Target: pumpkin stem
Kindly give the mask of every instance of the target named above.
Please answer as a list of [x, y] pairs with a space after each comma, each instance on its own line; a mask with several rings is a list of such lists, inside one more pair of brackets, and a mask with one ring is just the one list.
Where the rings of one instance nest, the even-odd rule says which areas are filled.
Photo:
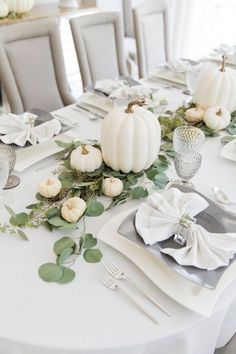
[[220, 107], [216, 114], [217, 116], [221, 116], [222, 115], [222, 111]]
[[222, 61], [220, 70], [221, 72], [225, 72], [225, 69], [226, 59], [229, 59], [224, 55], [222, 55]]
[[125, 109], [125, 113], [133, 113], [133, 106], [137, 105], [139, 106], [143, 106], [145, 103], [145, 99], [141, 98], [138, 97], [137, 99], [129, 103], [127, 108]]
[[89, 153], [89, 151], [87, 150], [85, 145], [83, 144], [81, 145], [82, 149], [82, 154], [85, 155]]

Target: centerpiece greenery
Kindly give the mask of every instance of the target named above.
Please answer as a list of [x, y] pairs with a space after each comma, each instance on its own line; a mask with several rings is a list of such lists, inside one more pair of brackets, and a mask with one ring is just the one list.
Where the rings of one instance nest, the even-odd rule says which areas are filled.
[[[39, 193], [36, 193], [36, 203], [26, 206], [27, 211], [16, 214], [11, 208], [6, 207], [11, 216], [8, 223], [0, 224], [0, 231], [18, 235], [24, 239], [28, 240], [26, 233], [23, 230], [27, 228], [36, 228], [42, 226], [51, 231], [55, 229], [65, 232], [77, 231], [75, 237], [64, 237], [56, 241], [54, 245], [55, 263], [47, 263], [42, 265], [39, 269], [39, 276], [44, 280], [48, 282], [68, 283], [74, 279], [76, 273], [71, 268], [79, 256], [83, 256], [84, 260], [90, 263], [95, 263], [100, 261], [102, 257], [101, 251], [96, 247], [97, 241], [92, 234], [86, 232], [86, 217], [97, 217], [101, 215], [107, 210], [119, 204], [124, 203], [131, 199], [138, 199], [147, 197], [149, 192], [149, 188], [147, 188], [147, 180], [152, 188], [163, 189], [168, 181], [166, 171], [171, 163], [170, 159], [175, 156], [172, 144], [174, 128], [189, 124], [185, 119], [186, 110], [194, 106], [192, 103], [187, 106], [183, 106], [174, 111], [167, 110], [158, 117], [161, 127], [162, 143], [160, 152], [155, 162], [147, 170], [136, 173], [134, 172], [125, 173], [118, 171], [114, 171], [103, 162], [99, 168], [92, 172], [84, 172], [78, 171], [71, 167], [70, 157], [73, 151], [84, 143], [80, 141], [75, 141], [68, 143], [57, 141], [58, 146], [63, 150], [58, 154], [59, 166], [54, 172], [61, 183], [61, 190], [55, 197], [47, 198]], [[86, 202], [86, 210], [84, 214], [78, 222], [68, 222], [62, 217], [61, 208], [68, 199], [78, 197], [82, 199]], [[120, 194], [109, 199], [109, 203], [106, 207], [102, 201], [104, 179], [112, 177], [117, 178], [123, 182], [123, 189]], [[236, 112], [233, 112], [230, 125], [226, 129], [229, 135], [222, 138], [223, 143], [230, 141], [236, 133]], [[202, 121], [191, 125], [193, 125], [203, 130], [206, 136], [211, 137], [217, 136], [218, 132], [211, 130]], [[89, 144], [98, 149], [102, 149], [97, 141], [90, 141]]]

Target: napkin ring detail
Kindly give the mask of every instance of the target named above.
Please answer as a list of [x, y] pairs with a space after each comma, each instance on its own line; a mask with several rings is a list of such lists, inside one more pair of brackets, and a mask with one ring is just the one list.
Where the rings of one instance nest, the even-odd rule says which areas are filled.
[[174, 236], [174, 241], [179, 244], [179, 245], [184, 246], [187, 241], [187, 240], [191, 240], [192, 232], [191, 233], [192, 225], [196, 223], [196, 219], [191, 217], [188, 213], [184, 213], [179, 220], [177, 231]]

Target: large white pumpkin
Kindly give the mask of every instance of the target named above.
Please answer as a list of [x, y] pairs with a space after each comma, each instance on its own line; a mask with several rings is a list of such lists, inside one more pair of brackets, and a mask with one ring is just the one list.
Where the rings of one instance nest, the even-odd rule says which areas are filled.
[[200, 73], [197, 81], [195, 90], [194, 95], [194, 100], [198, 106], [204, 109], [208, 109], [210, 107], [219, 106], [224, 107], [232, 113], [236, 108], [236, 71], [230, 68], [225, 68], [225, 58], [223, 55], [223, 60], [222, 65], [220, 69], [214, 66], [203, 69]]
[[129, 104], [126, 110], [122, 107], [116, 108], [109, 113], [105, 118], [102, 125], [101, 134], [101, 145], [104, 162], [115, 171], [121, 171], [128, 174], [130, 171], [139, 172], [150, 167], [157, 157], [160, 148], [161, 132], [160, 124], [154, 114], [146, 109], [140, 106], [144, 104], [143, 100], [139, 99]]
[[12, 11], [18, 14], [26, 13], [30, 11], [33, 7], [35, 3], [35, 0], [4, 0], [4, 1], [7, 5], [9, 9], [9, 11]]

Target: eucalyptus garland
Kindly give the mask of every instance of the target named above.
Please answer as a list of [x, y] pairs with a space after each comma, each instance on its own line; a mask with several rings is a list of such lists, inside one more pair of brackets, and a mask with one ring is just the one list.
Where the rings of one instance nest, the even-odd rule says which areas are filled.
[[[6, 232], [19, 235], [23, 239], [28, 240], [26, 233], [23, 230], [27, 228], [36, 228], [42, 226], [51, 231], [55, 229], [65, 232], [73, 231], [77, 230], [76, 237], [64, 237], [55, 242], [54, 247], [55, 263], [45, 263], [39, 269], [39, 275], [43, 280], [48, 282], [67, 283], [73, 280], [75, 276], [75, 272], [71, 268], [79, 256], [82, 256], [86, 262], [93, 263], [99, 262], [102, 258], [102, 254], [100, 250], [96, 248], [97, 242], [96, 238], [91, 234], [86, 232], [86, 218], [101, 216], [106, 210], [115, 206], [126, 202], [131, 199], [138, 199], [148, 197], [147, 181], [152, 188], [163, 189], [168, 182], [168, 179], [165, 173], [171, 163], [170, 158], [174, 158], [175, 154], [172, 143], [173, 139], [173, 133], [176, 127], [190, 124], [185, 121], [185, 110], [195, 105], [191, 103], [187, 106], [181, 106], [175, 111], [167, 110], [158, 117], [161, 126], [162, 140], [161, 150], [156, 160], [150, 168], [144, 171], [137, 173], [131, 172], [126, 174], [119, 171], [114, 171], [104, 163], [98, 169], [91, 173], [87, 172], [83, 173], [72, 168], [70, 162], [70, 156], [73, 150], [84, 143], [80, 141], [74, 141], [70, 143], [66, 143], [59, 141], [55, 142], [63, 149], [56, 158], [60, 161], [59, 167], [54, 172], [62, 184], [61, 192], [54, 198], [46, 198], [36, 192], [36, 203], [26, 206], [27, 212], [23, 212], [16, 214], [11, 208], [7, 207], [6, 208], [10, 215], [9, 223], [0, 224], [0, 232]], [[71, 223], [64, 220], [61, 214], [61, 208], [64, 202], [73, 197], [81, 197], [86, 203], [86, 211], [83, 217], [76, 223]], [[121, 194], [114, 198], [110, 199], [109, 205], [105, 207], [100, 198], [103, 194], [103, 183], [104, 179], [109, 177], [115, 177], [120, 179], [123, 183], [123, 190]], [[226, 143], [235, 138], [236, 130], [236, 112], [233, 112], [230, 124], [225, 131], [231, 135], [225, 136], [221, 139], [222, 143]], [[204, 131], [205, 135], [209, 137], [213, 137], [218, 135], [218, 133], [206, 127], [205, 123], [201, 122], [193, 125]], [[101, 148], [97, 141], [90, 141], [89, 144], [101, 150]]]

